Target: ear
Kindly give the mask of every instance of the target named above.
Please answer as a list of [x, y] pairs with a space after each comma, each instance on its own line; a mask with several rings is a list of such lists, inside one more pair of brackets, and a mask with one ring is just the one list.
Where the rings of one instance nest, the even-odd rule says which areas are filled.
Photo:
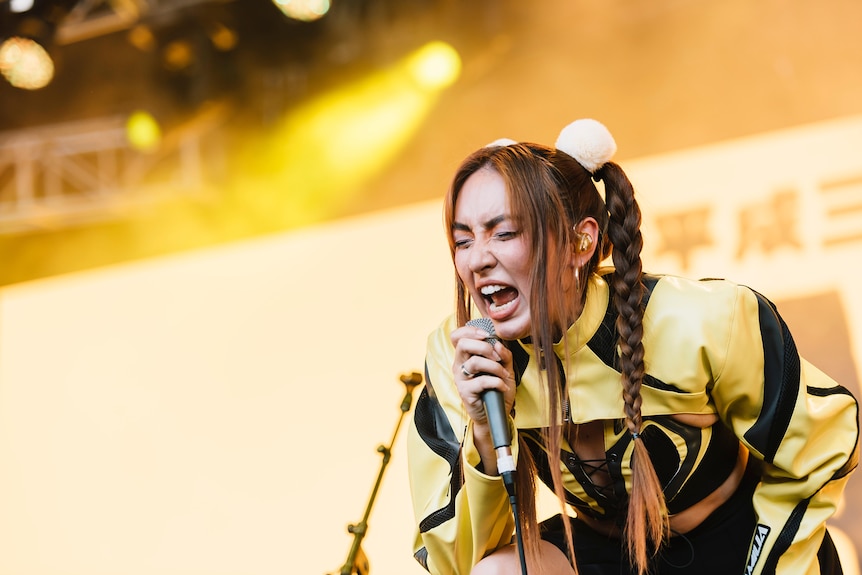
[[590, 216], [580, 221], [574, 228], [575, 233], [573, 263], [577, 267], [583, 267], [592, 257], [597, 247], [598, 242], [599, 226], [596, 220]]

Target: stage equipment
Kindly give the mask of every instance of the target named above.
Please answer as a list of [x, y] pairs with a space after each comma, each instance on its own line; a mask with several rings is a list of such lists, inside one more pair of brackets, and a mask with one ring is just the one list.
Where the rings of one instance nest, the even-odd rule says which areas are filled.
[[382, 480], [385, 469], [391, 459], [391, 451], [393, 447], [405, 414], [410, 410], [413, 402], [412, 394], [415, 387], [422, 383], [422, 375], [416, 372], [401, 375], [400, 380], [406, 387], [406, 393], [400, 406], [400, 413], [389, 446], [379, 445], [377, 450], [382, 456], [381, 465], [362, 519], [358, 524], [348, 524], [347, 532], [354, 534], [354, 538], [346, 560], [339, 572], [340, 575], [368, 575], [370, 571], [370, 565], [367, 557], [361, 548], [361, 543], [368, 530], [368, 520]]

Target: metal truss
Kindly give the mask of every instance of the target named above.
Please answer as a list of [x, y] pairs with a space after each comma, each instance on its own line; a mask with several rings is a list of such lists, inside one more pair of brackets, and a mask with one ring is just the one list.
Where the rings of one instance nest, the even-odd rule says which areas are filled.
[[93, 222], [120, 218], [140, 208], [186, 197], [209, 197], [212, 193], [204, 167], [204, 157], [210, 155], [219, 138], [213, 136], [224, 121], [227, 111], [226, 105], [217, 105], [206, 109], [185, 124], [165, 134], [158, 149], [150, 152], [138, 150], [131, 146], [126, 135], [125, 118], [116, 117], [0, 133], [0, 234], [12, 234], [38, 230], [67, 228]]
[[144, 18], [165, 18], [178, 11], [191, 6], [207, 3], [224, 3], [231, 0], [79, 0], [59, 24], [55, 36], [55, 41], [59, 44], [68, 44], [131, 28]]

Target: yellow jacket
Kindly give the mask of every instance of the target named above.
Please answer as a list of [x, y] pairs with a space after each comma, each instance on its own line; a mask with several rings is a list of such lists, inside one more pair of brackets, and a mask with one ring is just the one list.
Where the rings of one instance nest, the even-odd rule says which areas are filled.
[[[824, 533], [826, 520], [833, 514], [849, 474], [857, 463], [858, 418], [856, 401], [849, 392], [799, 356], [783, 321], [768, 300], [751, 289], [722, 280], [693, 281], [671, 276], [647, 276], [648, 297], [644, 319], [645, 379], [642, 389], [643, 435], [664, 489], [671, 514], [707, 495], [725, 476], [724, 471], [742, 443], [762, 464], [762, 475], [753, 497], [758, 524], [750, 551], [748, 574], [808, 575], [818, 573], [816, 554]], [[408, 465], [417, 531], [413, 554], [433, 574], [466, 574], [484, 556], [511, 541], [514, 524], [507, 495], [500, 478], [487, 476], [476, 468], [480, 457], [471, 442], [470, 425], [451, 375], [454, 350], [448, 335], [457, 327], [454, 316], [446, 319], [428, 338], [425, 384], [408, 431]], [[620, 376], [616, 366], [615, 314], [605, 279], [595, 274], [590, 280], [584, 311], [567, 335], [567, 347], [561, 342], [553, 347], [568, 380], [568, 412], [572, 423], [604, 420], [606, 450], [615, 463], [609, 469], [622, 497], [606, 498], [572, 472], [565, 451], [561, 454], [567, 496], [578, 512], [616, 520], [625, 512], [615, 507], [631, 488], [631, 439], [621, 423], [624, 414]], [[522, 342], [508, 342], [515, 358], [517, 377], [514, 448], [519, 434], [536, 437], [535, 430], [548, 425], [541, 375], [529, 345]], [[721, 422], [704, 430], [679, 424], [667, 416], [681, 414], [717, 414]]]

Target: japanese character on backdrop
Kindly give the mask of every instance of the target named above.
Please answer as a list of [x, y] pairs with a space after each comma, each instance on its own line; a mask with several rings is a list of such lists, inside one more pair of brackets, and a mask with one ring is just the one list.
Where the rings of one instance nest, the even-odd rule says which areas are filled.
[[675, 254], [679, 257], [682, 269], [687, 270], [693, 253], [696, 248], [709, 246], [714, 243], [707, 230], [709, 218], [712, 210], [708, 206], [680, 212], [664, 214], [657, 217], [657, 224], [661, 242], [657, 251], [658, 255], [667, 254]]
[[739, 241], [736, 251], [736, 258], [740, 259], [752, 249], [758, 249], [764, 253], [769, 254], [782, 247], [801, 249], [802, 245], [799, 239], [797, 227], [799, 204], [799, 193], [793, 189], [776, 191], [764, 201], [750, 204], [740, 210], [738, 215], [739, 227]]

